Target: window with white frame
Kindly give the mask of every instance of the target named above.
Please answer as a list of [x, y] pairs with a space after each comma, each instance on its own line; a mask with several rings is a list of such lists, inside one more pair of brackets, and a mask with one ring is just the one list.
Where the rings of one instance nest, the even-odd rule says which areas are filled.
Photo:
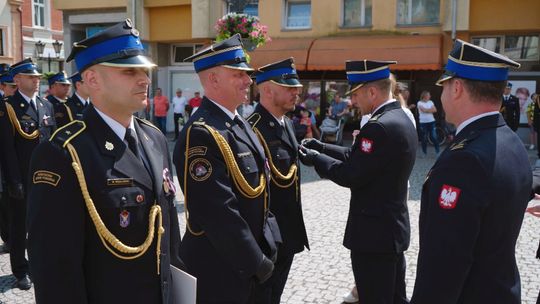
[[422, 25], [437, 24], [439, 23], [440, 5], [440, 0], [397, 0], [397, 25]]
[[202, 49], [203, 45], [201, 44], [186, 44], [184, 45], [172, 45], [172, 50], [171, 54], [172, 64], [181, 64], [185, 63], [184, 59], [191, 56], [197, 52]]
[[508, 35], [481, 37], [471, 37], [471, 43], [473, 44], [504, 55], [514, 60], [526, 61], [531, 60], [536, 61], [540, 59], [539, 52], [539, 40], [540, 36], [537, 34], [535, 35]]
[[342, 25], [345, 27], [363, 27], [372, 25], [372, 0], [343, 0], [343, 6]]
[[0, 28], [0, 56], [6, 56], [5, 47], [6, 40], [5, 33], [5, 28]]
[[284, 27], [288, 29], [309, 29], [311, 26], [311, 1], [299, 0], [285, 0], [284, 3], [285, 14]]
[[47, 0], [32, 0], [33, 6], [33, 26], [38, 27], [45, 27], [45, 11], [46, 13], [45, 6], [45, 1]]
[[227, 13], [241, 13], [249, 15], [258, 17], [258, 6], [259, 0], [225, 0], [226, 10]]

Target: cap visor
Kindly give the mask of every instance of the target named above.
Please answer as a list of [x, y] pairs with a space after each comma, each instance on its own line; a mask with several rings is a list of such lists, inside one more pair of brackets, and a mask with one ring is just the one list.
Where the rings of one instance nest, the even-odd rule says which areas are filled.
[[243, 62], [239, 62], [241, 63], [234, 64], [222, 65], [224, 67], [232, 69], [248, 71], [254, 71], [254, 69], [250, 67], [250, 66]]
[[271, 80], [270, 81], [278, 85], [286, 87], [303, 87], [303, 85], [295, 78], [291, 78], [287, 79]]
[[71, 85], [71, 82], [66, 80], [67, 81], [57, 81], [54, 83], [67, 84]]
[[355, 91], [362, 87], [365, 84], [363, 83], [353, 86], [351, 86], [351, 89], [347, 92], [344, 94], [347, 96], [351, 94]]
[[134, 56], [126, 58], [122, 58], [100, 63], [98, 64], [102, 65], [114, 67], [123, 67], [146, 68], [152, 68], [158, 66], [152, 62], [149, 58], [141, 55], [136, 55], [138, 56]]
[[42, 74], [35, 70], [28, 70], [30, 71], [25, 71], [17, 73], [18, 74], [22, 75], [37, 76], [42, 76]]
[[435, 84], [438, 86], [442, 86], [442, 84], [443, 82], [448, 80], [454, 77], [454, 75], [449, 75], [451, 74], [444, 73], [436, 82]]

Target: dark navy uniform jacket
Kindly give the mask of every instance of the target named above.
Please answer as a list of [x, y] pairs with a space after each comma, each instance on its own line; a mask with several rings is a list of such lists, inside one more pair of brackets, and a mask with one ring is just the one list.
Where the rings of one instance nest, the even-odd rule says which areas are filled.
[[20, 126], [21, 131], [27, 134], [32, 134], [35, 130], [39, 131], [39, 135], [33, 139], [28, 139], [24, 137], [15, 129], [10, 121], [5, 104], [2, 104], [0, 110], [0, 130], [2, 141], [1, 147], [6, 166], [4, 171], [6, 180], [9, 184], [13, 184], [22, 183], [26, 189], [28, 170], [32, 152], [40, 142], [47, 141], [56, 129], [53, 106], [46, 100], [44, 100], [37, 96], [35, 102], [37, 111], [34, 110], [17, 90], [14, 95], [8, 97], [5, 101], [11, 105], [15, 113]]
[[420, 248], [416, 281], [411, 303], [418, 304], [451, 304], [495, 303], [520, 304], [520, 279], [515, 257], [515, 246], [531, 191], [532, 176], [528, 156], [519, 137], [507, 127], [502, 116], [497, 114], [487, 116], [474, 121], [459, 132], [454, 141], [441, 155], [428, 174], [422, 190], [420, 221]]
[[219, 132], [229, 144], [241, 174], [252, 187], [260, 185], [260, 175], [264, 175], [268, 183], [268, 173], [263, 149], [248, 123], [244, 121], [243, 127], [232, 120], [227, 114], [205, 96], [200, 107], [190, 119], [181, 132], [175, 148], [173, 160], [185, 198], [186, 212], [189, 216], [187, 229], [182, 241], [181, 256], [189, 273], [197, 277], [197, 299], [205, 301], [220, 301], [228, 303], [243, 303], [247, 301], [252, 286], [255, 282], [254, 276], [263, 262], [263, 255], [270, 258], [276, 254], [276, 239], [280, 239], [275, 217], [271, 223], [267, 222], [268, 213], [267, 192], [250, 199], [238, 190], [231, 177], [232, 172], [228, 169], [223, 156], [214, 138], [202, 124], [208, 125]]
[[71, 111], [67, 105], [66, 101], [61, 101], [52, 95], [48, 95], [47, 100], [53, 105], [55, 114], [55, 119], [58, 127], [62, 127], [77, 118], [73, 117]]
[[399, 253], [407, 250], [410, 240], [410, 225], [407, 205], [408, 179], [414, 165], [418, 140], [415, 127], [402, 109], [398, 102], [393, 102], [383, 106], [374, 113], [371, 118], [363, 127], [354, 145], [350, 148], [326, 144], [325, 151], [315, 158], [314, 164], [317, 172], [321, 177], [329, 179], [340, 185], [351, 189], [350, 209], [344, 239], [344, 246], [357, 252], [372, 253]]
[[276, 175], [272, 174], [272, 181], [270, 185], [271, 200], [270, 209], [275, 216], [277, 220], [283, 242], [279, 247], [278, 254], [288, 256], [303, 251], [305, 247], [309, 249], [308, 240], [303, 218], [301, 201], [300, 184], [300, 167], [298, 159], [298, 145], [290, 118], [284, 117], [285, 126], [283, 128], [272, 115], [259, 103], [255, 109], [254, 113], [248, 120], [252, 127], [260, 132], [270, 153], [271, 162], [279, 171], [282, 175], [286, 175], [293, 164], [297, 165], [297, 174], [295, 174], [296, 181], [284, 181], [279, 179]]
[[506, 123], [513, 131], [517, 130], [519, 126], [520, 116], [520, 103], [517, 97], [513, 95], [509, 95], [508, 101], [505, 101], [503, 96], [502, 99], [502, 105], [500, 111]]
[[83, 101], [74, 93], [71, 97], [68, 98], [65, 104], [69, 107], [72, 116], [74, 120], [82, 120], [83, 110], [90, 104], [87, 102], [83, 104]]
[[[32, 185], [29, 196], [27, 217], [29, 262], [35, 289], [36, 301], [42, 303], [174, 303], [170, 296], [171, 283], [170, 264], [182, 267], [179, 256], [180, 234], [176, 209], [174, 205], [174, 191], [164, 185], [171, 179], [171, 164], [164, 135], [148, 122], [136, 119], [134, 124], [140, 145], [146, 156], [147, 167], [143, 164], [105, 122], [91, 105], [84, 113], [85, 129], [81, 131], [80, 122], [75, 122], [58, 130], [51, 141], [40, 144], [36, 149], [31, 162]], [[149, 231], [149, 210], [155, 202], [161, 207], [165, 232], [161, 240], [159, 276], [156, 252], [157, 234], [149, 248], [141, 257], [130, 260], [119, 259], [105, 248], [90, 217], [72, 165], [72, 158], [63, 145], [69, 137], [73, 137], [69, 142], [77, 151], [87, 183], [90, 196], [107, 229], [123, 243], [129, 246], [140, 246], [144, 241]], [[128, 216], [121, 217], [125, 210]]]

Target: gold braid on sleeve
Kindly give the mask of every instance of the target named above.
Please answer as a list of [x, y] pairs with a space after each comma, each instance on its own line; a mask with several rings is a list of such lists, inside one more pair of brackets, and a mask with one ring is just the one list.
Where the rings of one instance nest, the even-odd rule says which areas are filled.
[[31, 133], [30, 134], [23, 131], [18, 120], [15, 112], [12, 106], [7, 102], [5, 103], [8, 116], [12, 126], [13, 126], [14, 131], [17, 131], [23, 138], [28, 139], [34, 139], [38, 137], [40, 133], [39, 132], [39, 128]]
[[[252, 199], [258, 197], [266, 191], [266, 180], [263, 173], [260, 174], [259, 185], [255, 187], [252, 187], [243, 175], [236, 161], [232, 150], [224, 137], [215, 129], [203, 123], [197, 125], [199, 125], [207, 129], [216, 142], [225, 161], [227, 168], [231, 174], [233, 182], [238, 190], [244, 197]], [[189, 223], [189, 212], [187, 206], [188, 197], [187, 196], [187, 184], [189, 153], [189, 141], [191, 129], [193, 125], [188, 128], [186, 135], [186, 141], [184, 171], [184, 199], [187, 228], [193, 235], [198, 236], [202, 235], [205, 231], [194, 232]], [[268, 208], [267, 203], [267, 196], [265, 193], [264, 200], [264, 207], [265, 215]]]
[[87, 209], [98, 234], [105, 248], [118, 258], [126, 260], [136, 259], [144, 254], [152, 244], [155, 234], [155, 225], [156, 217], [158, 217], [157, 244], [156, 252], [157, 260], [157, 274], [160, 275], [160, 248], [162, 235], [165, 231], [162, 224], [162, 214], [160, 206], [155, 202], [151, 208], [149, 214], [148, 234], [145, 240], [141, 245], [134, 247], [123, 244], [120, 240], [109, 231], [98, 213], [89, 193], [81, 163], [75, 148], [69, 143], [66, 144], [67, 148], [73, 160], [72, 165], [78, 180]]

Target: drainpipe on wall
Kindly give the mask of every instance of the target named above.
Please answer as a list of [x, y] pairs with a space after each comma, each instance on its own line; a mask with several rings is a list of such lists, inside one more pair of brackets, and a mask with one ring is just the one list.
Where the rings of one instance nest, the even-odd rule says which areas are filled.
[[[18, 6], [17, 10], [19, 13], [19, 20], [20, 24], [19, 25], [21, 30], [20, 37], [20, 44], [21, 42], [20, 51], [20, 60], [22, 61], [24, 58], [24, 39], [22, 29], [22, 20], [23, 22], [22, 15], [22, 6]], [[18, 60], [14, 61], [17, 62], [17, 61]]]
[[452, 32], [451, 36], [452, 40], [455, 40], [456, 38], [456, 33], [457, 15], [457, 0], [452, 0]]

